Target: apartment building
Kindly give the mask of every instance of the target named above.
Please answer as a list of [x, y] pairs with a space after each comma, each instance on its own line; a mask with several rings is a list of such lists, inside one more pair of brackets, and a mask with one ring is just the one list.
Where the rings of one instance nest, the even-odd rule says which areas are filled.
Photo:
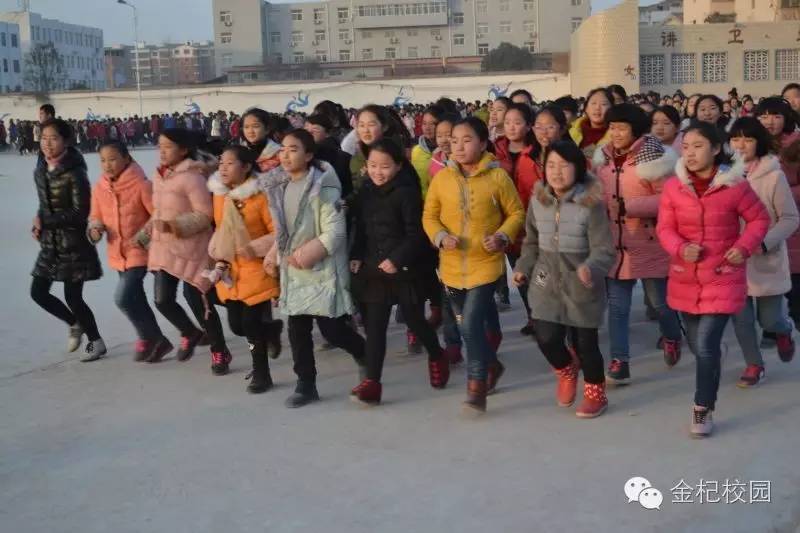
[[718, 22], [722, 21], [743, 23], [748, 22], [772, 22], [800, 20], [800, 0], [684, 0], [684, 24], [701, 24], [708, 20]]
[[683, 19], [683, 0], [663, 0], [654, 4], [639, 7], [639, 23], [645, 25], [656, 25], [675, 22], [682, 23]]
[[[59, 89], [84, 88], [95, 90], [101, 90], [106, 88], [103, 36], [102, 29], [68, 23], [53, 19], [44, 18], [39, 14], [27, 11], [0, 12], [0, 21], [17, 25], [20, 51], [23, 63], [22, 70], [24, 74], [24, 60], [27, 53], [38, 44], [52, 43], [64, 61], [65, 78], [60, 84]], [[35, 90], [38, 88], [26, 86], [23, 75], [23, 90]]]
[[128, 88], [136, 86], [136, 67], [138, 62], [141, 85], [145, 87], [188, 85], [206, 82], [216, 77], [214, 49], [213, 43], [207, 42], [189, 42], [174, 44], [150, 45], [140, 44], [137, 48], [125, 45], [106, 48], [105, 57], [108, 87], [113, 88]]
[[13, 92], [18, 92], [22, 90], [22, 59], [19, 40], [19, 28], [17, 24], [4, 22], [0, 22], [0, 92], [4, 93]]
[[235, 66], [266, 64], [337, 63], [358, 61], [397, 60], [482, 56], [506, 41], [536, 53], [565, 53], [569, 51], [571, 33], [591, 14], [590, 0], [451, 0], [404, 2], [381, 0], [336, 0], [283, 4], [275, 4], [261, 0], [212, 0], [218, 75]]

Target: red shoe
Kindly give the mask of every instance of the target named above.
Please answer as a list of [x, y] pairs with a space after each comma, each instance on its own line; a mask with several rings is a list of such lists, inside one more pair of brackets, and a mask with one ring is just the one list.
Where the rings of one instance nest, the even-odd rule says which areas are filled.
[[150, 342], [146, 340], [142, 339], [138, 339], [135, 343], [135, 348], [134, 361], [138, 362], [142, 362], [146, 360], [149, 355], [151, 348]]
[[487, 340], [490, 346], [495, 353], [495, 355], [498, 351], [500, 346], [503, 339], [503, 336], [501, 332], [487, 332], [486, 334]]
[[498, 360], [496, 360], [492, 363], [490, 363], [487, 369], [487, 379], [486, 384], [487, 390], [487, 394], [494, 394], [498, 383], [505, 371], [505, 366]]
[[430, 306], [430, 315], [427, 320], [432, 329], [437, 330], [442, 325], [443, 319], [442, 312], [442, 308], [438, 306]]
[[665, 338], [663, 341], [663, 355], [666, 365], [671, 368], [678, 364], [681, 358], [681, 340], [670, 340]]
[[556, 394], [557, 402], [560, 407], [568, 407], [574, 404], [577, 388], [577, 380], [579, 371], [579, 367], [573, 362], [563, 369], [553, 369], [558, 379]]
[[457, 345], [453, 345], [451, 346], [447, 346], [444, 350], [444, 355], [448, 360], [450, 365], [457, 365], [463, 362], [463, 356], [461, 351], [461, 347]]
[[411, 330], [407, 330], [407, 349], [409, 354], [421, 354], [423, 349], [417, 337]]
[[469, 379], [467, 385], [467, 397], [463, 405], [463, 411], [465, 415], [472, 416], [481, 415], [485, 413], [487, 404], [486, 397], [486, 382], [482, 381]]
[[776, 339], [777, 349], [779, 357], [783, 362], [791, 362], [795, 354], [795, 344], [790, 333], [788, 334], [777, 334]]
[[444, 355], [437, 360], [429, 361], [428, 364], [430, 386], [435, 389], [443, 389], [447, 384], [450, 376], [449, 361]]
[[576, 416], [580, 418], [594, 418], [599, 416], [605, 412], [608, 406], [608, 402], [605, 390], [605, 383], [599, 384], [594, 384], [584, 383], [584, 397], [583, 401], [576, 411]]
[[214, 375], [226, 375], [229, 371], [229, 365], [233, 359], [231, 355], [227, 350], [223, 352], [211, 352], [212, 365], [211, 370]]
[[361, 404], [369, 406], [374, 406], [381, 403], [382, 387], [381, 383], [370, 379], [366, 379], [356, 387], [357, 391], [355, 395], [352, 396], [353, 400]]
[[747, 365], [737, 384], [738, 387], [743, 388], [750, 388], [755, 387], [764, 382], [766, 378], [765, 374], [765, 370], [763, 366], [755, 365]]
[[180, 346], [176, 356], [177, 360], [182, 362], [186, 361], [192, 357], [195, 349], [206, 335], [202, 330], [198, 330], [190, 337], [181, 337], [180, 342]]

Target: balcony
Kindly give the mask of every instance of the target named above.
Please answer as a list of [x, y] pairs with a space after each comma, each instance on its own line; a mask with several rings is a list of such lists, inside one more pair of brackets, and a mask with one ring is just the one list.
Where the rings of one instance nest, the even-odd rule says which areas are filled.
[[447, 2], [441, 1], [433, 1], [429, 2], [399, 3], [372, 5], [360, 5], [354, 7], [354, 26], [358, 29], [368, 29], [391, 28], [411, 26], [417, 27], [434, 26], [446, 26], [448, 23]]

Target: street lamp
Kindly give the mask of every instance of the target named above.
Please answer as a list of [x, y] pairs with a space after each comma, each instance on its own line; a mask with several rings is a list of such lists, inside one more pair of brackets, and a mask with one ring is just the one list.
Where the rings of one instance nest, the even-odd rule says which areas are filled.
[[130, 7], [133, 11], [134, 19], [134, 50], [136, 51], [135, 58], [135, 70], [140, 114], [139, 112], [140, 119], [144, 117], [143, 112], [143, 104], [141, 84], [141, 78], [139, 65], [140, 53], [138, 46], [138, 15], [137, 8], [128, 0], [117, 0], [117, 3]]

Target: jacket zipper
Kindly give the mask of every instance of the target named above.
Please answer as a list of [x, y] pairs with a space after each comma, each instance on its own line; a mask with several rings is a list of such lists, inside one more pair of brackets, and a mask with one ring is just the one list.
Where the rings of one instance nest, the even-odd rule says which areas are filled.
[[618, 207], [617, 212], [617, 218], [616, 223], [618, 227], [618, 249], [620, 256], [619, 262], [614, 277], [615, 279], [619, 279], [621, 271], [625, 258], [625, 252], [623, 248], [623, 234], [622, 219], [619, 212], [619, 206], [621, 205], [620, 176], [623, 167], [615, 167], [615, 173], [616, 177], [615, 184], [616, 198]]

